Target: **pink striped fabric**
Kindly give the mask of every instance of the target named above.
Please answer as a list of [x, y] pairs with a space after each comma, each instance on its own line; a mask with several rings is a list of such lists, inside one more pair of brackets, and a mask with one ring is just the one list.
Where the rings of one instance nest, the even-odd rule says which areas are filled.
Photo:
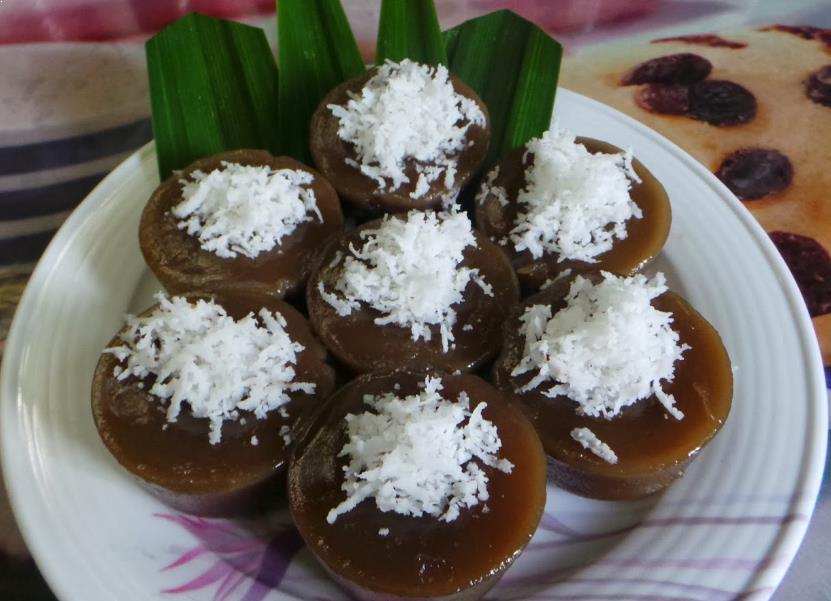
[[[194, 11], [218, 17], [241, 19], [274, 13], [277, 0], [6, 0], [0, 3], [0, 44], [8, 44], [53, 41], [108, 41], [128, 39], [153, 33], [184, 14]], [[436, 0], [443, 25], [451, 25], [478, 14], [504, 8], [513, 10], [550, 31], [559, 33], [588, 31], [600, 25], [628, 21], [655, 13], [668, 0], [558, 0], [556, 10], [551, 10], [550, 0]], [[373, 29], [377, 15], [377, 3], [360, 0], [346, 0], [344, 4], [350, 16], [357, 19], [358, 38], [366, 25]]]
[[51, 41], [103, 41], [116, 40], [150, 34], [183, 15], [194, 11], [219, 17], [240, 19], [246, 17], [273, 13], [276, 5], [275, 0], [40, 0], [8, 0], [0, 3], [0, 44], [10, 44]]

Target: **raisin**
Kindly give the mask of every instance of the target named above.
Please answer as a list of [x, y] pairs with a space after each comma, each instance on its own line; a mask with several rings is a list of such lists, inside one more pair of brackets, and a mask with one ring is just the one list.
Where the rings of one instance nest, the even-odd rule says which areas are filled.
[[793, 167], [787, 156], [775, 149], [757, 148], [742, 148], [731, 153], [721, 164], [715, 175], [737, 196], [743, 200], [756, 200], [785, 190], [791, 183], [793, 179]]
[[828, 252], [819, 242], [809, 237], [787, 232], [776, 231], [769, 234], [771, 238], [783, 257], [798, 285], [808, 308], [810, 315], [814, 317], [831, 312], [831, 257]]
[[820, 28], [813, 26], [795, 26], [778, 24], [762, 28], [761, 31], [777, 31], [789, 33], [797, 36], [803, 39], [809, 40], [814, 39], [817, 34], [823, 30]]
[[713, 65], [706, 59], [698, 55], [690, 53], [680, 53], [655, 58], [639, 64], [624, 75], [621, 81], [621, 85], [637, 85], [651, 83], [676, 84], [691, 84], [705, 79], [710, 73]]
[[694, 119], [701, 120], [713, 125], [722, 126], [742, 124], [752, 120], [756, 113], [757, 105], [754, 95], [748, 90], [742, 86], [733, 82], [724, 80], [706, 80], [695, 84], [690, 88], [689, 107], [688, 116]]
[[815, 26], [800, 26], [774, 25], [768, 27], [762, 28], [761, 31], [780, 31], [793, 34], [803, 39], [810, 40], [816, 40], [822, 43], [829, 49], [831, 49], [831, 29], [817, 27]]
[[698, 34], [696, 35], [689, 35], [669, 37], [652, 40], [652, 43], [679, 42], [684, 42], [690, 44], [694, 44], [703, 45], [711, 47], [719, 47], [735, 49], [740, 49], [746, 47], [747, 43], [728, 40], [718, 35], [708, 34]]
[[635, 96], [635, 103], [645, 110], [659, 114], [682, 115], [687, 113], [689, 106], [689, 86], [674, 84], [646, 84], [639, 88]]
[[814, 102], [825, 106], [831, 107], [831, 65], [826, 65], [813, 72], [804, 82], [805, 90], [806, 95]]

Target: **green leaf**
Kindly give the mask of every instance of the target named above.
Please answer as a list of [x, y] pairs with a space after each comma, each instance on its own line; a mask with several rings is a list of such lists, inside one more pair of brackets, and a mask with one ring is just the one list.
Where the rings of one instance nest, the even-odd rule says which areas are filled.
[[310, 117], [324, 96], [338, 84], [363, 72], [365, 67], [342, 6], [339, 0], [280, 0], [278, 4], [278, 58], [280, 70], [279, 101], [280, 129], [283, 143], [282, 152], [307, 163], [311, 161], [308, 143]]
[[443, 33], [448, 55], [450, 70], [472, 87], [484, 101], [490, 113], [492, 134], [487, 163], [491, 163], [513, 149], [542, 134], [550, 126], [562, 53], [562, 46], [534, 24], [507, 10], [502, 10], [467, 21]]
[[376, 64], [381, 64], [386, 60], [400, 61], [405, 58], [428, 64], [447, 64], [447, 56], [433, 0], [382, 0], [376, 51]]
[[154, 36], [146, 44], [153, 126], [160, 177], [165, 180], [174, 170], [183, 168], [195, 160], [218, 152], [242, 148], [261, 148], [278, 152], [277, 106], [278, 76], [275, 62], [263, 31], [254, 27], [193, 13], [183, 17]]

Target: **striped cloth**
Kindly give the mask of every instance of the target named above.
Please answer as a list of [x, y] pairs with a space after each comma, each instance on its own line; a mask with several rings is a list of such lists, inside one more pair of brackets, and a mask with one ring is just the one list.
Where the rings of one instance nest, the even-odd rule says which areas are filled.
[[[274, 18], [258, 16], [275, 10], [274, 0], [6, 0], [0, 3], [0, 130], [0, 295], [7, 275], [32, 266], [67, 215], [113, 167], [152, 137], [143, 42], [147, 36], [190, 10], [248, 21]], [[112, 40], [91, 44], [89, 40]]]
[[14, 270], [37, 259], [56, 229], [99, 180], [130, 153], [152, 138], [143, 45], [139, 42], [115, 44], [90, 44], [71, 42], [19, 44], [0, 46], [0, 160], [0, 277], [14, 265]]
[[194, 11], [225, 18], [243, 18], [259, 14], [272, 14], [275, 9], [275, 0], [4, 0], [0, 5], [0, 44], [12, 44], [48, 41], [105, 41], [144, 35], [154, 32], [183, 15]]
[[73, 209], [102, 178], [120, 161], [137, 147], [150, 140], [152, 136], [149, 118], [141, 118], [91, 133], [80, 134], [55, 140], [48, 140], [17, 145], [0, 146], [0, 244], [0, 261], [5, 264], [34, 262], [40, 255], [53, 234]]

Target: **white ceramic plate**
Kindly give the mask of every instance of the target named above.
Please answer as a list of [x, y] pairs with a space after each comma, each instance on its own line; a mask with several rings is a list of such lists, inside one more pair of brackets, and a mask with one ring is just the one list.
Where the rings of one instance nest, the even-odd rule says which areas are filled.
[[[719, 330], [736, 367], [734, 406], [726, 427], [680, 480], [664, 494], [633, 503], [595, 502], [550, 489], [544, 521], [530, 546], [489, 596], [493, 599], [546, 599], [715, 600], [768, 598], [781, 579], [804, 534], [818, 492], [826, 444], [827, 411], [823, 375], [813, 331], [795, 283], [768, 238], [741, 205], [709, 172], [665, 139], [623, 115], [585, 98], [561, 89], [555, 113], [562, 124], [578, 133], [632, 148], [668, 189], [675, 214], [670, 239], [658, 262], [674, 289], [686, 296]], [[57, 595], [65, 601], [184, 599], [227, 601], [294, 598], [324, 600], [346, 598], [319, 570], [291, 527], [285, 510], [249, 523], [196, 519], [176, 514], [142, 491], [108, 454], [94, 430], [89, 407], [90, 379], [100, 350], [120, 325], [123, 312], [145, 308], [158, 285], [148, 273], [137, 244], [137, 225], [143, 204], [158, 182], [153, 148], [150, 144], [125, 161], [97, 187], [60, 230], [34, 274], [15, 319], [2, 367], [2, 463], [16, 515], [34, 556]]]

